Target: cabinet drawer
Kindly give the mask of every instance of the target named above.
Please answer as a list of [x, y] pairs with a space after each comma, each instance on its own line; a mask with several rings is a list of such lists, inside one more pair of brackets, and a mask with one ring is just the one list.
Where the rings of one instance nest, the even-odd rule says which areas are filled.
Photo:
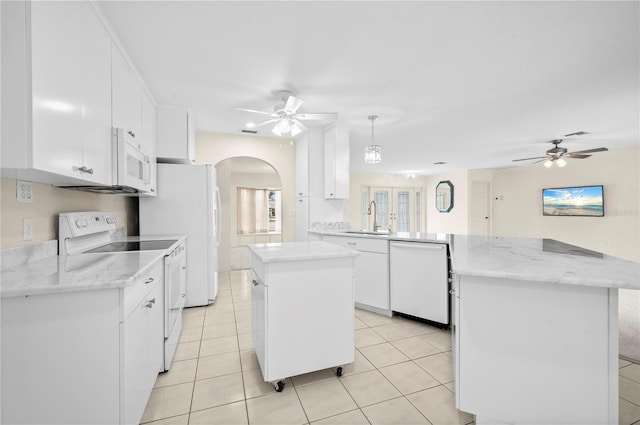
[[162, 282], [164, 275], [164, 263], [163, 259], [160, 259], [146, 272], [137, 279], [133, 285], [122, 288], [122, 302], [121, 321], [124, 321], [133, 311], [140, 302], [158, 283]]
[[368, 238], [352, 237], [332, 236], [324, 235], [323, 240], [328, 242], [337, 244], [344, 247], [360, 251], [383, 253], [389, 253], [389, 241], [386, 239], [378, 239]]

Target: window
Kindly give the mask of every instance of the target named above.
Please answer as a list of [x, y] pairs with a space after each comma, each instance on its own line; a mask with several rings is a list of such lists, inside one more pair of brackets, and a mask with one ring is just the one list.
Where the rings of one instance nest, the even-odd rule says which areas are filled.
[[281, 191], [278, 189], [258, 189], [237, 187], [237, 234], [272, 233], [281, 231]]
[[370, 229], [372, 226], [372, 219], [367, 216], [368, 206], [372, 200], [376, 202], [376, 222], [381, 230], [388, 229], [395, 232], [419, 232], [422, 228], [422, 189], [418, 187], [404, 188], [380, 187], [372, 187], [364, 186], [362, 189], [362, 229]]

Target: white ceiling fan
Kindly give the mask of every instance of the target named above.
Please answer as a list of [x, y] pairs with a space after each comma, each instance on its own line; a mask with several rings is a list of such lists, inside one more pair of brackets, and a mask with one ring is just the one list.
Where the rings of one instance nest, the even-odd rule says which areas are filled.
[[251, 109], [239, 108], [234, 108], [236, 110], [267, 115], [273, 118], [254, 125], [253, 128], [260, 127], [272, 123], [275, 125], [271, 131], [276, 135], [280, 136], [289, 134], [293, 137], [309, 129], [301, 121], [317, 120], [334, 121], [338, 119], [338, 113], [312, 113], [306, 114], [297, 112], [303, 103], [303, 100], [294, 96], [292, 92], [288, 91], [281, 91], [279, 94], [282, 103], [276, 105], [273, 112], [268, 112]]

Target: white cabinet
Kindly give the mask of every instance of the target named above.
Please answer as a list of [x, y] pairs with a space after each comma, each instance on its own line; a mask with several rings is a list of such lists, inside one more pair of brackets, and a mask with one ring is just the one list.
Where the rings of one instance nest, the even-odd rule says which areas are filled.
[[108, 184], [112, 184], [111, 153], [111, 38], [91, 2], [2, 2], [2, 168], [35, 170], [31, 175], [34, 181]]
[[309, 136], [307, 132], [295, 141], [296, 150], [296, 197], [309, 196]]
[[390, 246], [389, 260], [390, 266], [390, 290], [391, 310], [445, 325], [449, 325], [449, 274], [446, 244], [432, 243], [391, 241]]
[[347, 364], [354, 361], [354, 348], [353, 257], [322, 258], [318, 256], [301, 257], [296, 261], [264, 261], [252, 251], [252, 287], [251, 294], [252, 338], [264, 381], [271, 382], [314, 371]]
[[374, 239], [370, 238], [324, 235], [322, 240], [352, 249], [357, 250], [361, 255], [357, 257], [355, 271], [355, 303], [359, 307], [390, 315], [389, 280], [389, 241], [385, 239]]
[[129, 287], [98, 290], [1, 298], [1, 339], [2, 349], [1, 368], [2, 422], [16, 424], [25, 423], [104, 424], [139, 424], [162, 362], [164, 338], [163, 317], [164, 270], [163, 261], [159, 260]]
[[142, 138], [141, 147], [142, 152], [147, 156], [150, 164], [149, 177], [149, 181], [145, 196], [155, 196], [157, 187], [156, 143], [156, 107], [154, 101], [145, 93], [142, 94], [142, 121], [141, 134]]
[[296, 199], [296, 241], [304, 241], [308, 240], [309, 218], [309, 204], [310, 200], [308, 196], [298, 196]]
[[114, 42], [112, 49], [112, 124], [114, 128], [122, 128], [125, 132], [129, 133], [139, 149], [146, 153], [142, 148], [143, 143], [142, 124], [142, 110], [143, 92], [141, 83], [136, 74], [129, 64], [125, 56]]
[[[120, 373], [122, 385], [120, 392], [121, 423], [129, 424], [139, 423], [158, 373], [162, 366], [164, 352], [163, 291], [164, 287], [160, 282], [162, 275], [161, 261], [150, 272], [143, 275], [134, 285], [139, 285], [150, 291], [141, 298], [131, 313], [120, 325], [121, 347], [121, 362]], [[149, 279], [153, 279], [150, 283], [145, 284]]]
[[347, 130], [337, 127], [331, 127], [324, 130], [324, 195], [326, 199], [349, 199], [349, 194], [350, 159], [349, 156], [349, 138]]
[[195, 163], [195, 125], [191, 111], [187, 108], [167, 105], [159, 105], [157, 109], [157, 157], [160, 162], [164, 162], [187, 163], [191, 164]]

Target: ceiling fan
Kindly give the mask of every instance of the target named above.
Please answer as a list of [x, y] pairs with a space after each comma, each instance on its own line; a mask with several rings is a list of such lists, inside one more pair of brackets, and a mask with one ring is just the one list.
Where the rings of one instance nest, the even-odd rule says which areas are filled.
[[[563, 141], [562, 137], [558, 139], [551, 140], [546, 143], [552, 143], [554, 147], [546, 151], [546, 156], [516, 159], [512, 162], [534, 160], [538, 160], [533, 164], [544, 161], [544, 164], [547, 168], [552, 166], [554, 162], [560, 167], [563, 167], [567, 164], [565, 158], [578, 159], [584, 159], [590, 157], [592, 153], [607, 151], [609, 150], [604, 147], [597, 148], [579, 151], [570, 152], [565, 148], [559, 146]], [[563, 138], [567, 137], [584, 135], [590, 133], [582, 131], [577, 132], [564, 135]]]
[[268, 112], [250, 109], [240, 108], [233, 108], [237, 110], [261, 114], [270, 116], [273, 118], [251, 126], [254, 128], [273, 123], [274, 127], [271, 131], [278, 136], [289, 134], [293, 137], [309, 129], [300, 121], [319, 120], [334, 121], [338, 119], [338, 113], [297, 113], [304, 101], [294, 96], [292, 92], [288, 91], [280, 91], [279, 96], [282, 103], [276, 105], [273, 112]]

